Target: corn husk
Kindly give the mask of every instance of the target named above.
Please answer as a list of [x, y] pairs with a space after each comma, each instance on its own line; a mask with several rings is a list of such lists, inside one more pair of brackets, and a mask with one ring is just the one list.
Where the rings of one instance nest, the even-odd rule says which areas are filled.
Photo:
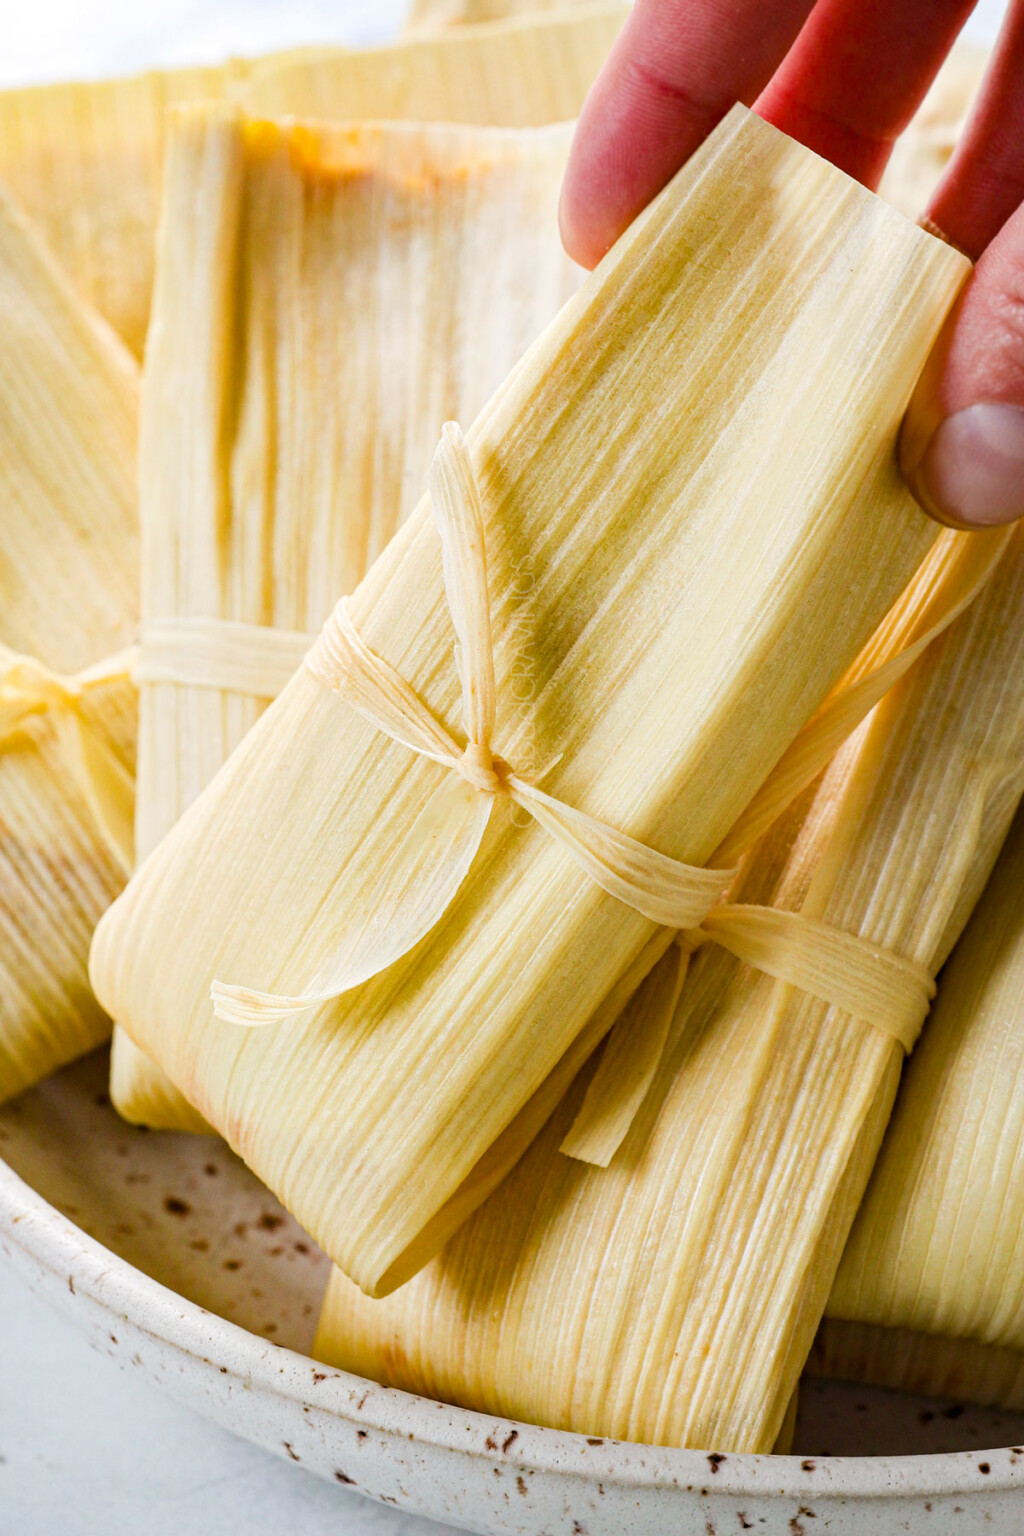
[[29, 216], [82, 296], [105, 316], [138, 358], [142, 356], [148, 319], [153, 271], [153, 246], [165, 136], [165, 111], [177, 101], [224, 95], [231, 66], [150, 72], [120, 79], [39, 85], [0, 92], [0, 180]]
[[1016, 1412], [1024, 1410], [1024, 1351], [983, 1344], [972, 1339], [955, 1338], [834, 1318], [824, 1317], [805, 1369], [807, 1374], [876, 1385], [935, 1398], [945, 1398], [987, 1406], [996, 1406]]
[[[451, 126], [282, 126], [246, 120], [239, 109], [226, 106], [179, 111], [172, 127], [160, 237], [153, 337], [143, 379], [142, 479], [144, 635], [161, 619], [218, 619], [301, 632], [318, 631], [340, 593], [352, 590], [420, 496], [440, 424], [453, 410], [472, 417], [579, 283], [579, 273], [560, 248], [555, 210], [571, 132], [568, 126], [523, 131]], [[144, 859], [217, 771], [270, 700], [206, 684], [141, 682], [137, 843]], [[125, 1118], [163, 1127], [198, 1128], [196, 1112], [120, 1030], [115, 1033], [112, 1099]]]
[[[915, 376], [967, 265], [854, 183], [739, 107], [630, 230], [547, 330], [479, 418], [468, 440], [484, 498], [498, 706], [497, 750], [521, 772], [542, 771], [548, 793], [681, 860], [705, 862], [799, 728], [853, 658], [935, 537], [903, 486], [895, 461], [896, 429]], [[534, 823], [522, 828], [500, 803], [468, 878], [427, 942], [359, 989], [282, 1027], [248, 1032], [212, 1019], [209, 996], [214, 979], [285, 993], [318, 969], [353, 902], [372, 908], [375, 875], [447, 772], [385, 737], [302, 670], [143, 869], [102, 926], [91, 959], [97, 995], [365, 1290], [381, 1294], [425, 1261], [439, 1241], [431, 1223], [535, 1093], [654, 935], [653, 923], [603, 891]], [[422, 504], [351, 598], [348, 611], [365, 643], [391, 663], [442, 721], [454, 718], [459, 692], [436, 533]], [[529, 709], [512, 685], [526, 668]]]
[[[137, 621], [137, 557], [135, 474], [138, 378], [137, 366], [100, 318], [81, 304], [22, 216], [5, 200], [0, 200], [0, 495], [0, 635], [6, 675], [0, 697], [7, 719], [10, 651], [35, 659], [20, 669], [36, 673], [35, 661], [71, 679], [131, 642]], [[0, 1100], [9, 1097], [105, 1039], [110, 1025], [90, 993], [85, 967], [93, 926], [123, 883], [125, 872], [104, 836], [80, 770], [82, 748], [99, 750], [129, 779], [134, 766], [135, 695], [124, 679], [89, 688], [73, 706], [34, 707], [0, 743]]]
[[405, 32], [410, 35], [441, 30], [453, 26], [484, 23], [514, 17], [572, 9], [575, 4], [590, 3], [590, 0], [413, 0], [406, 17]]
[[[879, 1330], [897, 1331], [904, 1342], [888, 1361], [889, 1371], [916, 1380], [929, 1347], [912, 1345], [912, 1335], [962, 1342], [959, 1395], [993, 1400], [992, 1373], [979, 1362], [978, 1386], [971, 1392], [970, 1345], [984, 1346], [1001, 1356], [1024, 1351], [1024, 1268], [1021, 1257], [1024, 1199], [1021, 1164], [1024, 1136], [1024, 922], [1024, 817], [1019, 817], [975, 916], [943, 974], [941, 991], [923, 1045], [908, 1069], [882, 1154], [847, 1246], [829, 1305], [829, 1314], [849, 1325], [843, 1334], [845, 1370], [855, 1370], [857, 1325], [869, 1325], [862, 1370], [871, 1372], [878, 1350], [872, 1335]], [[1004, 1388], [1019, 1399], [1019, 1365]], [[949, 1350], [939, 1358], [947, 1369]]]
[[316, 48], [299, 50], [257, 65], [235, 88], [242, 104], [256, 115], [275, 117], [291, 114], [320, 118], [446, 121], [512, 127], [537, 126], [574, 119], [628, 13], [628, 4], [599, 1], [541, 15], [528, 15], [452, 29], [443, 35], [408, 38], [373, 49]]
[[[695, 956], [662, 1068], [617, 1156], [606, 1170], [563, 1156], [558, 1149], [583, 1100], [587, 1071], [520, 1163], [432, 1264], [385, 1301], [370, 1301], [339, 1271], [332, 1277], [314, 1350], [321, 1358], [385, 1382], [485, 1411], [595, 1435], [721, 1450], [768, 1451], [776, 1441], [885, 1126], [903, 1054], [884, 1032], [707, 947]], [[1016, 683], [1024, 662], [1024, 531], [1017, 531], [988, 588], [883, 703], [829, 770], [812, 800], [752, 856], [737, 898], [802, 911], [935, 967], [943, 961], [985, 880], [1024, 786], [1024, 697]]]
[[366, 50], [306, 49], [213, 67], [159, 71], [113, 80], [48, 84], [0, 92], [0, 180], [30, 217], [84, 299], [98, 308], [141, 360], [149, 317], [153, 278], [153, 257], [168, 109], [186, 102], [235, 96], [259, 115], [442, 121], [513, 127], [536, 126], [574, 119], [625, 15], [626, 5], [588, 4], [570, 16], [550, 15], [470, 29], [465, 37], [408, 41]]

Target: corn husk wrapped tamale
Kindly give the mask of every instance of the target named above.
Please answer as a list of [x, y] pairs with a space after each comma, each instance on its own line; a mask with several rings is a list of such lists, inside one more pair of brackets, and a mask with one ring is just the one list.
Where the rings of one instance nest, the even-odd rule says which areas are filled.
[[[1019, 1405], [1024, 1377], [1024, 1182], [1021, 1171], [1024, 1143], [1024, 815], [1019, 817], [972, 921], [943, 974], [938, 1000], [920, 1049], [906, 1073], [888, 1135], [841, 1264], [827, 1312], [841, 1323], [835, 1344], [823, 1346], [848, 1375], [870, 1375], [878, 1370], [879, 1340], [894, 1335], [884, 1349], [887, 1383], [917, 1387], [928, 1364], [934, 1372], [933, 1390], [955, 1381], [958, 1396]], [[976, 1381], [972, 1384], [972, 1353], [976, 1361]]]
[[[548, 795], [676, 858], [699, 864], [709, 857], [798, 730], [849, 664], [936, 536], [905, 490], [895, 462], [895, 434], [909, 391], [967, 264], [850, 180], [743, 109], [737, 107], [544, 332], [477, 421], [468, 441], [484, 497], [500, 755], [521, 772], [542, 771]], [[384, 735], [303, 668], [133, 880], [94, 942], [91, 972], [100, 999], [367, 1292], [386, 1293], [439, 1245], [430, 1223], [545, 1079], [657, 930], [653, 921], [602, 890], [559, 843], [500, 799], [468, 877], [427, 940], [364, 985], [279, 1027], [246, 1031], [213, 1018], [209, 990], [215, 980], [278, 993], [305, 983], [330, 955], [344, 921], [373, 924], [374, 891], [426, 802], [451, 781], [445, 770]], [[342, 610], [370, 650], [383, 655], [440, 720], [452, 719], [459, 692], [437, 535], [422, 504]], [[530, 708], [512, 685], [527, 666]]]
[[259, 115], [445, 121], [514, 127], [546, 125], [575, 117], [627, 11], [626, 5], [590, 4], [570, 16], [550, 15], [470, 29], [466, 37], [406, 41], [366, 50], [306, 49], [213, 67], [149, 72], [135, 77], [33, 86], [0, 92], [0, 181], [29, 215], [82, 296], [101, 311], [140, 359], [143, 352], [153, 284], [153, 257], [168, 109], [177, 104], [234, 95]]
[[405, 30], [407, 34], [436, 31], [453, 26], [484, 23], [507, 18], [572, 9], [575, 5], [592, 3], [592, 0], [412, 0], [406, 19]]
[[0, 180], [30, 217], [80, 294], [103, 314], [135, 354], [141, 359], [148, 320], [153, 267], [153, 245], [165, 135], [165, 111], [176, 101], [224, 95], [230, 67], [149, 72], [118, 79], [37, 85], [0, 92]]
[[[129, 798], [135, 735], [134, 693], [126, 678], [88, 681], [82, 674], [132, 642], [137, 621], [137, 540], [135, 474], [138, 386], [137, 365], [101, 319], [82, 305], [25, 220], [7, 200], [0, 200], [0, 636], [4, 672], [0, 694], [0, 825], [0, 1099], [6, 1099], [105, 1039], [110, 1027], [88, 988], [86, 965], [92, 927], [124, 882], [126, 870], [110, 846], [79, 768], [95, 752], [122, 778]], [[44, 690], [61, 694], [48, 709], [37, 687], [41, 663], [66, 679], [44, 678]]]
[[623, 0], [597, 0], [565, 10], [517, 17], [452, 29], [442, 35], [406, 38], [374, 49], [309, 48], [258, 64], [236, 88], [240, 100], [252, 113], [272, 117], [291, 114], [320, 118], [450, 121], [512, 127], [539, 126], [575, 118], [629, 11]]
[[[171, 131], [159, 245], [153, 333], [144, 373], [141, 464], [144, 636], [166, 619], [226, 620], [302, 633], [319, 630], [340, 593], [351, 591], [420, 496], [439, 428], [447, 413], [475, 414], [580, 281], [558, 238], [556, 209], [571, 130], [567, 125], [521, 131], [440, 125], [282, 126], [250, 120], [227, 106], [179, 110]], [[220, 767], [270, 700], [224, 688], [169, 681], [141, 681], [137, 848], [144, 859]], [[126, 1118], [162, 1127], [198, 1128], [195, 1111], [120, 1030], [115, 1033], [111, 1097]]]
[[[332, 1276], [315, 1349], [319, 1357], [373, 1378], [484, 1411], [602, 1436], [741, 1452], [771, 1450], [809, 1347], [889, 1113], [904, 1053], [886, 1033], [783, 982], [771, 981], [709, 945], [691, 963], [669, 1051], [620, 1151], [607, 1169], [584, 1164], [558, 1151], [582, 1101], [587, 1073], [517, 1167], [434, 1261], [392, 1297], [371, 1302], [339, 1271]], [[1019, 530], [986, 590], [883, 703], [828, 771], [812, 800], [753, 853], [736, 900], [799, 910], [932, 967], [942, 963], [986, 877], [1024, 785], [1024, 604], [1024, 530]]]

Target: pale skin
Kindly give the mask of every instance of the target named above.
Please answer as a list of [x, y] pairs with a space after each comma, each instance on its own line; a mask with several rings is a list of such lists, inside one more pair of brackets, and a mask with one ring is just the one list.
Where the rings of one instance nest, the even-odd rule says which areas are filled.
[[[561, 223], [566, 250], [586, 267], [594, 266], [625, 227], [672, 176], [737, 99], [754, 106], [761, 115], [870, 187], [877, 186], [895, 139], [910, 120], [974, 4], [971, 0], [638, 0], [582, 111], [562, 194]], [[995, 526], [1024, 516], [1024, 0], [1013, 0], [964, 137], [921, 218], [978, 263], [963, 298], [940, 340], [909, 407], [901, 439], [903, 469], [921, 505], [940, 521], [959, 527]]]

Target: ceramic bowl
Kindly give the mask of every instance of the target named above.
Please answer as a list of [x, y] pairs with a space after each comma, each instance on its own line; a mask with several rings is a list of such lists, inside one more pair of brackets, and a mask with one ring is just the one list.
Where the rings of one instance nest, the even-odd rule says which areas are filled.
[[105, 1056], [98, 1052], [0, 1111], [0, 1251], [32, 1288], [79, 1324], [98, 1348], [237, 1434], [375, 1499], [477, 1532], [572, 1536], [690, 1536], [734, 1536], [743, 1531], [795, 1536], [895, 1533], [1019, 1536], [1024, 1523], [1024, 1418], [842, 1384], [805, 1381], [794, 1456], [721, 1455], [612, 1442], [496, 1419], [405, 1394], [317, 1364], [307, 1357], [328, 1261], [267, 1192], [217, 1139], [147, 1133], [126, 1127], [108, 1106]]

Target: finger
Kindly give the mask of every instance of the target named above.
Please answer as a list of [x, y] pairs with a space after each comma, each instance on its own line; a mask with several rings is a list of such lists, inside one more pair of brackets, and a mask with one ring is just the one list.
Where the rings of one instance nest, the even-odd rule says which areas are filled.
[[673, 175], [737, 100], [752, 101], [767, 83], [810, 11], [814, 0], [664, 0], [638, 0], [581, 112], [563, 188], [560, 217], [563, 240], [570, 255], [587, 267], [594, 266], [629, 223]]
[[790, 52], [756, 104], [758, 113], [871, 188], [877, 185], [896, 139], [914, 114], [974, 4], [974, 0], [823, 0], [817, 5]]
[[959, 247], [976, 259], [1024, 199], [1024, 4], [1016, 0], [1009, 11], [966, 128], [927, 210], [928, 217]]
[[901, 435], [901, 462], [905, 476], [923, 507], [944, 523], [959, 527], [989, 527], [1011, 522], [1024, 514], [1024, 208], [1017, 210], [985, 251], [956, 311], [944, 329], [916, 389]]

